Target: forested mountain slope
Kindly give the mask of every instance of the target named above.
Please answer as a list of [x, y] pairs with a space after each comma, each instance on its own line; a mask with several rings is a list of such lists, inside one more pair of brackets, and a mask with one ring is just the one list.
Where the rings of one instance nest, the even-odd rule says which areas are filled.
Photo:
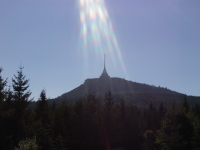
[[[154, 85], [150, 85], [134, 82], [119, 78], [95, 78], [93, 79], [89, 79], [85, 80], [85, 82], [78, 87], [56, 98], [51, 100], [51, 101], [55, 101], [57, 103], [67, 100], [70, 104], [74, 104], [77, 100], [82, 99], [89, 93], [91, 93], [95, 94], [103, 100], [105, 93], [109, 91], [113, 94], [115, 101], [119, 101], [121, 99], [125, 99], [128, 103], [132, 103], [136, 105], [138, 105], [142, 107], [148, 105], [152, 102], [156, 105], [159, 105], [161, 101], [164, 105], [171, 107], [170, 106], [174, 103], [175, 103], [179, 104], [184, 98], [184, 94], [173, 91], [166, 88], [153, 86]], [[200, 97], [189, 96], [188, 99], [189, 99], [189, 103], [192, 105], [196, 103], [200, 103]]]

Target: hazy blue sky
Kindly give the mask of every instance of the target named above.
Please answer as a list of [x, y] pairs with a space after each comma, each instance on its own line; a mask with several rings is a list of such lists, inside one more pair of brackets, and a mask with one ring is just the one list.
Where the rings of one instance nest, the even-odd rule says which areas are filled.
[[[136, 82], [165, 87], [175, 91], [192, 95], [200, 96], [200, 0], [135, 0], [105, 0], [107, 10], [109, 14], [115, 32], [126, 71], [126, 74], [120, 65], [119, 57], [115, 57], [116, 66], [110, 59], [114, 56], [106, 55], [106, 61], [107, 71], [110, 76], [124, 78]], [[79, 11], [78, 0], [0, 0], [0, 66], [4, 69], [2, 74], [4, 78], [8, 78], [10, 85], [12, 76], [17, 73], [17, 71], [20, 65], [24, 66], [24, 73], [30, 81], [30, 89], [35, 100], [37, 100], [42, 89], [45, 88], [48, 97], [54, 98], [77, 87], [81, 84], [88, 78], [96, 78], [100, 76], [103, 70], [103, 54], [92, 49], [84, 51], [81, 46], [81, 39], [80, 35], [81, 25], [79, 17]], [[107, 53], [104, 48], [103, 53]]]

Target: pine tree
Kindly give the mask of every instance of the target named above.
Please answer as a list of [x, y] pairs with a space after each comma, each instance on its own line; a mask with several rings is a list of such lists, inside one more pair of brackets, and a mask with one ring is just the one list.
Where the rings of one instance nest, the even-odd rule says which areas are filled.
[[111, 111], [112, 106], [113, 108], [114, 103], [113, 99], [115, 98], [112, 96], [110, 89], [106, 94], [105, 92], [105, 99], [104, 100], [106, 109], [109, 111]]
[[114, 132], [113, 127], [114, 129], [113, 118], [113, 112], [114, 100], [113, 102], [114, 97], [112, 95], [110, 91], [109, 90], [106, 94], [105, 92], [105, 96], [104, 100], [105, 104], [104, 109], [104, 122], [105, 128], [104, 135], [105, 133], [104, 137], [106, 137], [106, 142], [108, 145], [112, 144], [112, 140], [114, 139], [114, 135], [113, 137]]
[[194, 117], [193, 125], [194, 127], [194, 132], [192, 141], [193, 149], [195, 150], [199, 150], [200, 148], [200, 141], [199, 143], [200, 139], [200, 119], [198, 117]]
[[0, 106], [2, 106], [2, 104], [5, 99], [4, 99], [6, 95], [6, 91], [5, 88], [7, 85], [7, 79], [3, 79], [2, 74], [1, 76], [1, 72], [4, 70], [1, 68], [0, 69]]
[[186, 114], [189, 110], [189, 105], [187, 100], [187, 96], [185, 94], [184, 99], [183, 104], [182, 104], [184, 109], [185, 109]]
[[158, 128], [162, 127], [161, 126], [161, 122], [164, 117], [166, 113], [166, 111], [165, 107], [164, 107], [162, 102], [161, 102], [158, 109], [158, 119], [157, 120], [158, 124]]
[[0, 114], [1, 130], [1, 149], [5, 149], [8, 148], [8, 140], [7, 135], [10, 134], [6, 132], [8, 131], [7, 128], [8, 123], [7, 119], [8, 121], [7, 117], [8, 119], [7, 115], [7, 111], [6, 111], [7, 109], [5, 103], [6, 96], [6, 92], [5, 88], [7, 84], [7, 78], [5, 81], [3, 78], [1, 74], [1, 73], [3, 70], [4, 69], [0, 68]]
[[28, 90], [29, 86], [29, 81], [23, 73], [23, 67], [20, 66], [16, 76], [15, 74], [13, 79], [12, 77], [13, 96], [13, 106], [14, 110], [13, 127], [13, 141], [12, 147], [16, 146], [20, 140], [26, 137], [28, 132], [27, 130], [30, 125], [29, 110], [27, 110], [27, 108], [32, 99], [29, 99], [29, 98], [31, 94], [30, 90]]
[[36, 142], [36, 138], [35, 137], [33, 138], [29, 138], [31, 139], [25, 138], [27, 139], [21, 140], [19, 142], [19, 147], [15, 147], [15, 149], [13, 150], [38, 150], [39, 148], [39, 147]]
[[36, 103], [35, 113], [36, 115], [36, 119], [43, 118], [44, 120], [45, 116], [46, 114], [47, 116], [47, 112], [48, 102], [46, 96], [46, 91], [43, 89], [40, 94], [40, 98], [39, 99]]
[[12, 77], [13, 89], [14, 93], [13, 94], [14, 100], [16, 107], [16, 113], [20, 116], [18, 116], [20, 119], [22, 115], [25, 110], [30, 102], [33, 100], [29, 98], [31, 94], [30, 90], [28, 90], [29, 86], [29, 80], [25, 78], [27, 77], [24, 75], [23, 74], [23, 67], [20, 66], [19, 71], [18, 71], [16, 76], [15, 74], [13, 79]]
[[56, 104], [54, 100], [51, 108], [53, 112], [56, 110]]
[[159, 116], [160, 118], [164, 117], [164, 116], [166, 112], [165, 106], [164, 108], [162, 101], [159, 106]]
[[[96, 141], [100, 141], [100, 136], [101, 122], [101, 106], [99, 97], [94, 93], [88, 93], [85, 98], [84, 105], [84, 130], [87, 132], [84, 132], [87, 139], [87, 142], [84, 138], [85, 143], [89, 144], [90, 145], [95, 145], [95, 143], [99, 143]], [[80, 112], [79, 113], [80, 115]]]
[[156, 106], [155, 108], [152, 102], [151, 102], [148, 108], [147, 113], [148, 113], [147, 116], [148, 116], [147, 119], [147, 130], [149, 130], [149, 129], [153, 131], [155, 131], [158, 125], [157, 120], [158, 122], [157, 115], [158, 117]]
[[40, 94], [40, 96], [37, 102], [36, 101], [35, 116], [35, 122], [33, 128], [34, 126], [34, 133], [38, 140], [38, 144], [43, 148], [41, 149], [51, 149], [52, 147], [52, 139], [50, 134], [51, 132], [51, 128], [50, 113], [48, 105], [48, 101], [46, 95], [46, 91], [43, 89]]
[[155, 148], [154, 140], [155, 142], [155, 136], [152, 130], [147, 130], [144, 135], [144, 140], [143, 147], [144, 145], [144, 150], [154, 150]]
[[160, 147], [161, 145], [161, 149], [167, 150], [169, 149], [173, 150], [178, 149], [186, 150], [191, 149], [192, 145], [191, 141], [192, 141], [193, 132], [193, 128], [191, 120], [189, 119], [187, 115], [184, 111], [180, 109], [180, 110], [173, 111], [166, 114], [165, 119], [163, 120], [161, 129], [157, 132], [156, 142]]
[[195, 104], [195, 106], [193, 106], [192, 111], [194, 114], [200, 118], [200, 105], [199, 104]]
[[126, 103], [124, 99], [121, 99], [120, 104], [119, 102], [120, 106], [120, 111], [121, 115], [120, 120], [122, 123], [126, 118], [126, 110], [125, 112]]

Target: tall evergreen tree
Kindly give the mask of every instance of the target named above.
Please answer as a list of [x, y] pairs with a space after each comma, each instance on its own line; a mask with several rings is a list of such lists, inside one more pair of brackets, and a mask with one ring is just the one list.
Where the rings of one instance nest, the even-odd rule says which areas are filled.
[[7, 149], [11, 148], [13, 136], [13, 127], [14, 121], [13, 123], [14, 118], [14, 114], [13, 99], [13, 94], [9, 86], [8, 89], [6, 89], [7, 85], [7, 79], [3, 79], [2, 75], [1, 77], [2, 68], [0, 68], [0, 108], [1, 116], [0, 114], [1, 126], [1, 149]]
[[166, 114], [166, 109], [163, 104], [162, 101], [159, 106], [159, 111], [158, 109], [159, 113], [159, 117], [161, 118], [165, 116], [164, 115]]
[[113, 102], [114, 96], [113, 98], [112, 94], [110, 90], [106, 93], [105, 94], [105, 99], [104, 97], [105, 106], [107, 111], [111, 111], [111, 107], [112, 108], [114, 104], [114, 100]]
[[104, 133], [104, 137], [106, 145], [108, 145], [108, 147], [110, 147], [112, 143], [113, 138], [114, 140], [113, 133], [114, 135], [114, 131], [113, 128], [114, 130], [113, 116], [113, 112], [114, 100], [113, 102], [114, 96], [113, 98], [112, 94], [110, 90], [106, 93], [105, 92], [104, 104], [105, 102], [104, 107], [104, 124], [105, 128]]
[[166, 150], [170, 149], [172, 150], [179, 149], [186, 150], [191, 149], [192, 145], [193, 128], [191, 120], [189, 119], [187, 115], [184, 111], [180, 109], [180, 110], [173, 111], [166, 114], [165, 119], [163, 120], [161, 129], [159, 130], [156, 138], [156, 142], [160, 147], [161, 145], [161, 149]]
[[192, 111], [194, 114], [200, 118], [200, 105], [199, 104], [195, 104], [195, 106], [193, 106]]
[[1, 74], [1, 73], [3, 70], [4, 69], [0, 68], [0, 106], [1, 106], [3, 102], [6, 95], [6, 91], [5, 88], [7, 84], [7, 79], [3, 79], [3, 78]]
[[13, 127], [13, 147], [17, 145], [19, 141], [20, 140], [28, 136], [27, 133], [28, 133], [27, 130], [28, 126], [30, 126], [30, 121], [31, 123], [29, 116], [30, 116], [29, 113], [31, 113], [27, 110], [28, 104], [33, 100], [29, 98], [31, 94], [30, 90], [28, 90], [29, 86], [29, 81], [23, 73], [23, 67], [20, 66], [18, 71], [16, 76], [15, 74], [13, 79], [12, 77], [13, 95], [14, 114]]
[[125, 112], [126, 103], [124, 99], [121, 99], [120, 104], [119, 102], [120, 106], [120, 111], [121, 115], [120, 120], [122, 123], [126, 118], [126, 110]]
[[48, 105], [48, 101], [46, 95], [46, 91], [43, 89], [40, 94], [40, 96], [37, 102], [36, 101], [35, 116], [34, 131], [34, 135], [36, 136], [38, 140], [38, 144], [43, 148], [41, 149], [51, 149], [52, 147], [52, 143], [51, 132], [51, 128], [50, 113]]
[[158, 114], [157, 113], [156, 106], [155, 108], [152, 102], [151, 102], [148, 108], [147, 113], [148, 113], [147, 116], [147, 130], [149, 130], [149, 129], [153, 131], [155, 131], [158, 125], [157, 120], [158, 116], [157, 118]]
[[158, 109], [158, 115], [157, 122], [158, 126], [156, 127], [160, 128], [161, 126], [162, 119], [163, 119], [166, 113], [167, 112], [165, 107], [164, 107], [162, 102], [161, 102]]
[[39, 100], [36, 102], [35, 115], [36, 113], [36, 119], [43, 118], [43, 120], [46, 114], [47, 116], [47, 111], [48, 103], [46, 95], [46, 91], [43, 89], [40, 94]]
[[186, 114], [189, 110], [189, 104], [187, 100], [187, 96], [185, 94], [184, 99], [183, 104], [182, 104], [184, 109], [185, 109]]
[[[86, 96], [84, 103], [84, 130], [87, 132], [84, 132], [87, 139], [87, 140], [83, 139], [85, 143], [88, 143], [90, 145], [94, 145], [94, 144], [99, 142], [96, 142], [101, 140], [101, 135], [99, 134], [101, 129], [101, 106], [99, 97], [94, 93], [88, 93]], [[88, 140], [88, 139], [92, 139], [90, 140]]]
[[56, 110], [56, 104], [54, 100], [51, 108], [53, 112], [54, 111]]
[[23, 111], [27, 108], [28, 104], [31, 102], [31, 98], [30, 100], [29, 98], [31, 94], [30, 90], [28, 90], [29, 86], [29, 81], [23, 73], [23, 68], [24, 67], [20, 66], [19, 71], [18, 70], [17, 75], [14, 75], [14, 78], [12, 78], [13, 89], [14, 93], [13, 92], [14, 101], [16, 105], [16, 110], [20, 116], [21, 114], [22, 116]]
[[199, 150], [200, 148], [200, 141], [199, 143], [200, 139], [200, 119], [199, 118], [195, 116], [196, 117], [192, 117], [195, 118], [193, 120], [194, 132], [192, 141], [193, 149], [195, 150]]
[[4, 79], [3, 78], [1, 73], [3, 70], [4, 69], [0, 68], [0, 113], [1, 129], [1, 149], [3, 149], [7, 148], [8, 144], [7, 145], [7, 140], [8, 142], [6, 134], [9, 134], [5, 132], [7, 131], [6, 128], [7, 130], [6, 126], [8, 125], [6, 121], [6, 110], [5, 112], [6, 108], [5, 107], [4, 108], [5, 104], [4, 100], [5, 102], [6, 92], [5, 88], [7, 84], [7, 78], [6, 80]]

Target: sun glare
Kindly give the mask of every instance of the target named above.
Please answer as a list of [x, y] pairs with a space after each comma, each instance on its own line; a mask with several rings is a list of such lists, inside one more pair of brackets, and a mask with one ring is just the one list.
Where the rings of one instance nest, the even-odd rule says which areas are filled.
[[116, 62], [116, 61], [120, 61], [120, 64], [122, 69], [126, 76], [128, 76], [127, 75], [123, 61], [120, 50], [118, 42], [114, 32], [113, 28], [104, 0], [79, 0], [80, 19], [81, 25], [81, 41], [83, 41], [83, 49], [87, 54], [90, 50], [94, 50], [102, 59], [104, 53], [110, 57], [115, 67], [117, 67]]

